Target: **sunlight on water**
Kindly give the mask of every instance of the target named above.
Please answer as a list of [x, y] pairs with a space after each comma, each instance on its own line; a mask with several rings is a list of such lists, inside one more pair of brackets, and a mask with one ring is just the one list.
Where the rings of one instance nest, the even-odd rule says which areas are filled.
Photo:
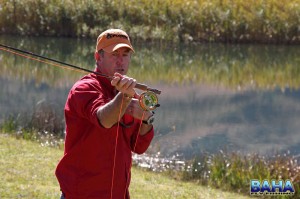
[[169, 158], [161, 156], [159, 151], [158, 153], [157, 153], [153, 155], [144, 154], [140, 155], [134, 154], [133, 157], [133, 162], [138, 166], [152, 171], [159, 172], [167, 171], [169, 170], [182, 171], [185, 169], [186, 163], [180, 159], [181, 158], [173, 154], [173, 156]]

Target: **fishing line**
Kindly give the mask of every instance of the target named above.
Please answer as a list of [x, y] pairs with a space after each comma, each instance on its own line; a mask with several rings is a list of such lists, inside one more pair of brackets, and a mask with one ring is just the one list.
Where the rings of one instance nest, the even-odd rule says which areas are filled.
[[[139, 136], [141, 129], [143, 119], [144, 121], [145, 111], [143, 111], [140, 124], [139, 123], [139, 127], [136, 138], [134, 145], [133, 151], [135, 151], [136, 146]], [[130, 172], [128, 169], [126, 184], [124, 195], [124, 199], [125, 199], [126, 195], [126, 190], [128, 189], [129, 185], [129, 176]], [[133, 167], [132, 166], [132, 161], [133, 161], [131, 157], [130, 167], [129, 168]]]
[[[112, 78], [112, 77], [84, 68], [80, 67], [70, 64], [57, 60], [40, 55], [27, 51], [16, 48], [9, 46], [1, 44], [0, 45], [0, 47], [1, 45], [0, 49], [17, 55], [27, 58], [37, 61], [38, 61], [55, 66], [61, 67], [63, 68], [82, 72], [83, 71], [91, 73], [108, 78]], [[40, 60], [43, 59], [48, 60], [53, 62], [47, 62], [48, 61]], [[42, 59], [38, 59], [33, 57], [36, 57], [41, 58]], [[30, 55], [30, 56], [23, 55], [25, 54]], [[57, 64], [51, 63], [54, 62], [57, 63], [59, 63]], [[2, 49], [1, 47], [5, 47], [3, 48]], [[12, 50], [7, 50], [10, 49]], [[16, 53], [19, 52], [21, 53]], [[21, 54], [22, 52], [23, 54]], [[15, 52], [16, 51], [18, 52]]]
[[[0, 47], [0, 50], [6, 51], [16, 55], [20, 56], [36, 61], [43, 63], [44, 63], [55, 66], [62, 68], [71, 70], [83, 73], [84, 71], [74, 68], [70, 68], [66, 66], [61, 65], [46, 61], [42, 60], [29, 56], [19, 53], [3, 48]], [[1, 43], [0, 45], [1, 47]]]
[[[71, 69], [73, 70], [82, 72], [83, 71], [96, 74], [96, 75], [101, 76], [107, 78], [111, 80], [113, 77], [94, 71], [63, 62], [50, 58], [43, 56], [27, 51], [16, 48], [9, 46], [1, 44], [0, 45], [0, 50], [6, 51], [23, 57], [30, 59], [48, 64], [66, 69]], [[137, 83], [135, 87], [136, 88], [145, 91], [151, 91], [156, 94], [161, 94], [161, 91], [157, 89], [151, 88], [144, 84], [138, 83]], [[48, 62], [40, 59], [48, 60], [52, 62]], [[31, 55], [29, 56], [27, 56], [23, 54]], [[34, 58], [35, 57], [41, 58], [39, 59]], [[53, 62], [58, 63], [58, 64], [51, 63]], [[19, 53], [16, 52], [21, 52]]]
[[[119, 130], [120, 122], [118, 122], [117, 126], [115, 142], [114, 154], [113, 165], [112, 175], [111, 192], [110, 199], [113, 199], [113, 192], [114, 180], [115, 174], [116, 158], [117, 148], [118, 142]], [[122, 99], [119, 112], [118, 117], [118, 121], [122, 120], [121, 119], [121, 115], [124, 101], [124, 93], [122, 96]]]

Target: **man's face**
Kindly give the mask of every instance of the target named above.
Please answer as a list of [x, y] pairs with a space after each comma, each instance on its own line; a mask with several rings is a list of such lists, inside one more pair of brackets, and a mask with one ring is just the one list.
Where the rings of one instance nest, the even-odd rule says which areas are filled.
[[111, 76], [113, 76], [115, 72], [117, 72], [123, 75], [125, 75], [126, 74], [128, 70], [131, 57], [131, 51], [129, 48], [123, 47], [125, 48], [120, 48], [115, 51], [114, 51], [111, 53], [104, 52], [103, 56], [101, 55], [97, 56], [100, 58], [97, 61], [97, 66], [101, 73]]

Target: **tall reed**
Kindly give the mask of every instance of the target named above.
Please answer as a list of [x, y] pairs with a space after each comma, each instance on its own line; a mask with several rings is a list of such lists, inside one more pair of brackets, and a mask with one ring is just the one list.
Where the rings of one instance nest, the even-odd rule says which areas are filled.
[[231, 153], [220, 151], [219, 153], [212, 155], [205, 154], [197, 157], [192, 161], [191, 166], [184, 171], [182, 177], [183, 180], [192, 180], [204, 185], [208, 185], [215, 188], [219, 188], [234, 191], [248, 195], [250, 191], [250, 179], [267, 180], [270, 182], [272, 180], [285, 180], [289, 179], [293, 184], [295, 194], [291, 197], [290, 195], [284, 196], [280, 195], [274, 198], [299, 198], [300, 194], [299, 190], [300, 186], [300, 167], [297, 158], [287, 153], [285, 154], [279, 154], [269, 157], [256, 154], [251, 154], [245, 155], [238, 153]]
[[0, 33], [11, 33], [29, 35], [44, 35], [59, 36], [82, 37], [96, 37], [99, 33], [105, 29], [113, 27], [122, 28], [126, 30], [135, 38], [146, 40], [164, 40], [176, 42], [208, 41], [229, 42], [248, 42], [271, 43], [300, 43], [300, 4], [298, 0], [251, 0], [247, 1], [237, 0], [205, 0], [199, 1], [167, 0], [163, 1], [155, 0], [151, 1], [141, 0], [126, 0], [122, 1], [118, 0], [65, 0], [61, 1], [55, 0], [11, 0], [13, 1], [0, 0]]

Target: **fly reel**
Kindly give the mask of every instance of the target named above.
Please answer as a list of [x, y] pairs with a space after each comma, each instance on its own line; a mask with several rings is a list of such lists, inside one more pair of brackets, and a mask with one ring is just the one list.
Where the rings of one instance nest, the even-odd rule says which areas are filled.
[[141, 93], [139, 99], [139, 103], [142, 109], [146, 111], [146, 110], [150, 111], [154, 110], [161, 105], [158, 104], [158, 98], [156, 94], [154, 92], [150, 91], [148, 91]]

